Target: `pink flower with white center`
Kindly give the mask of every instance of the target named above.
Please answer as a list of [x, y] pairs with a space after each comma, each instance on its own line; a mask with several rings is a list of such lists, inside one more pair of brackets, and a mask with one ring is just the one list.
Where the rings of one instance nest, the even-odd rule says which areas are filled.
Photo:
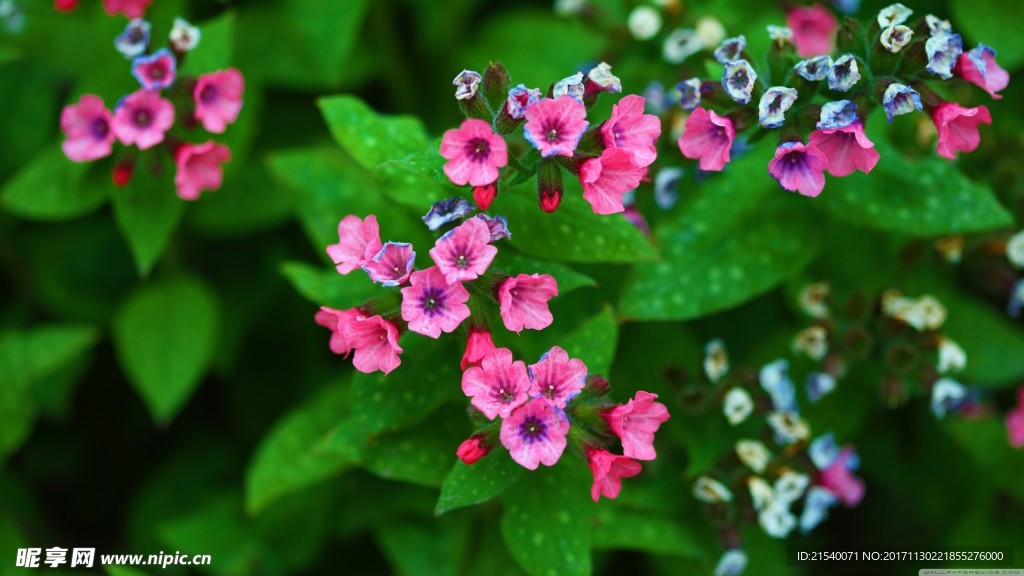
[[175, 116], [174, 106], [167, 100], [161, 97], [158, 92], [141, 89], [127, 96], [115, 109], [112, 126], [115, 136], [124, 145], [137, 145], [139, 149], [147, 149], [164, 141], [165, 132], [170, 129], [174, 122]]
[[1017, 406], [1006, 414], [1005, 421], [1009, 439], [1010, 445], [1018, 449], [1024, 447], [1024, 385], [1017, 390], [1017, 398], [1018, 402]]
[[605, 148], [600, 157], [587, 160], [581, 167], [580, 178], [584, 190], [583, 196], [591, 205], [594, 213], [605, 215], [624, 211], [623, 198], [625, 193], [637, 188], [646, 174], [647, 169], [634, 164], [634, 155], [622, 148]]
[[379, 252], [360, 266], [373, 282], [378, 283], [386, 287], [393, 287], [402, 284], [408, 280], [412, 272], [415, 258], [415, 253], [411, 243], [389, 242], [383, 246]]
[[548, 301], [559, 294], [557, 284], [552, 275], [531, 274], [521, 274], [507, 278], [498, 288], [498, 298], [501, 316], [507, 329], [518, 333], [525, 329], [541, 330], [549, 326], [554, 320], [549, 308]]
[[513, 460], [529, 470], [535, 470], [541, 464], [552, 466], [557, 463], [566, 446], [566, 438], [570, 424], [564, 412], [541, 398], [535, 398], [518, 408], [502, 421], [500, 432], [500, 438], [503, 445], [508, 449]]
[[792, 31], [794, 44], [800, 57], [807, 57], [830, 54], [834, 46], [834, 36], [837, 25], [837, 21], [834, 15], [827, 9], [819, 4], [810, 6], [793, 8], [787, 15], [787, 25]]
[[1002, 95], [996, 94], [1008, 86], [1009, 76], [1008, 72], [1000, 67], [995, 59], [996, 53], [992, 48], [980, 43], [976, 48], [961, 54], [958, 61], [956, 71], [964, 80], [973, 83], [987, 91], [993, 99], [1001, 99]]
[[176, 77], [176, 60], [168, 49], [163, 48], [148, 56], [144, 55], [136, 57], [132, 62], [131, 73], [139, 82], [143, 89], [150, 90], [161, 90], [173, 84]]
[[499, 178], [499, 169], [507, 165], [508, 159], [506, 142], [502, 137], [494, 133], [489, 123], [482, 120], [470, 118], [464, 121], [458, 129], [449, 129], [443, 136], [439, 154], [448, 160], [443, 167], [444, 172], [452, 182], [458, 185], [470, 184], [475, 187], [483, 187], [494, 183]]
[[980, 143], [979, 125], [983, 123], [988, 124], [992, 123], [989, 111], [985, 106], [966, 108], [954, 103], [944, 102], [932, 110], [932, 119], [938, 132], [937, 154], [946, 158], [955, 159], [957, 151], [970, 152], [976, 149]]
[[483, 357], [495, 348], [490, 331], [485, 327], [472, 326], [470, 329], [464, 354], [460, 362], [460, 369], [464, 371], [471, 366], [479, 366]]
[[178, 196], [185, 200], [197, 200], [204, 190], [217, 190], [221, 185], [223, 176], [222, 164], [231, 159], [231, 153], [228, 147], [211, 141], [200, 144], [183, 144], [176, 149], [175, 154], [176, 171], [175, 178], [175, 183]]
[[602, 495], [611, 499], [617, 498], [621, 490], [622, 479], [638, 475], [642, 468], [640, 462], [624, 456], [612, 454], [606, 450], [587, 447], [586, 451], [588, 463], [594, 479], [591, 489], [591, 495], [594, 502], [598, 502]]
[[580, 359], [570, 358], [566, 351], [556, 345], [543, 355], [537, 363], [528, 367], [531, 381], [530, 396], [542, 397], [558, 408], [564, 409], [570, 399], [576, 396], [585, 387], [587, 375], [587, 367]]
[[353, 364], [356, 369], [365, 373], [371, 373], [379, 370], [385, 374], [389, 373], [399, 366], [401, 362], [399, 355], [404, 351], [398, 343], [399, 332], [396, 326], [379, 315], [368, 317], [363, 314], [341, 324], [342, 334], [346, 342], [354, 352]]
[[484, 274], [497, 253], [497, 248], [489, 244], [491, 236], [488, 224], [477, 218], [470, 218], [441, 237], [429, 253], [435, 263], [444, 274], [449, 284], [474, 280]]
[[339, 243], [326, 246], [326, 251], [336, 266], [337, 271], [344, 275], [362, 266], [372, 259], [382, 249], [377, 218], [373, 215], [369, 215], [364, 220], [354, 215], [347, 215], [339, 223], [338, 227]]
[[700, 169], [707, 171], [721, 171], [730, 159], [730, 150], [735, 138], [735, 129], [731, 120], [727, 117], [720, 116], [713, 111], [709, 111], [701, 107], [696, 107], [685, 121], [685, 130], [678, 140], [678, 145], [683, 155], [687, 158], [700, 161]]
[[525, 113], [526, 123], [524, 131], [525, 138], [546, 158], [556, 155], [572, 157], [581, 138], [589, 124], [586, 120], [586, 109], [583, 104], [567, 94], [554, 99], [546, 98], [528, 107]]
[[820, 194], [823, 189], [825, 181], [824, 173], [828, 166], [828, 157], [812, 144], [805, 145], [799, 142], [787, 142], [782, 144], [777, 148], [774, 159], [769, 162], [769, 173], [776, 178], [784, 189], [797, 192], [805, 196], [815, 197]]
[[112, 129], [112, 115], [98, 96], [86, 94], [80, 97], [77, 104], [65, 106], [61, 114], [61, 128], [66, 137], [62, 145], [62, 150], [69, 159], [75, 162], [87, 162], [111, 155], [113, 142], [115, 138]]
[[820, 472], [817, 483], [834, 494], [848, 507], [854, 507], [862, 500], [865, 492], [865, 486], [862, 480], [853, 475], [851, 465], [855, 458], [855, 454], [852, 448], [848, 447], [843, 449], [840, 453], [827, 468]]
[[470, 311], [466, 303], [469, 299], [469, 293], [461, 283], [448, 284], [443, 273], [436, 266], [412, 273], [409, 287], [402, 288], [402, 318], [409, 323], [409, 330], [437, 339], [441, 332], [449, 333], [455, 330], [470, 315]]
[[816, 148], [827, 157], [827, 170], [829, 174], [838, 177], [844, 177], [858, 170], [866, 174], [874, 168], [880, 157], [879, 153], [875, 150], [873, 142], [868, 139], [860, 121], [856, 121], [842, 128], [830, 129], [819, 129], [810, 134], [808, 144]]
[[667, 408], [663, 404], [656, 402], [658, 395], [639, 390], [633, 398], [623, 405], [616, 406], [602, 414], [612, 430], [621, 440], [625, 456], [641, 460], [652, 460], [656, 458], [656, 452], [653, 445], [654, 436], [661, 424], [670, 418]]
[[127, 18], [132, 19], [141, 18], [153, 0], [103, 0], [104, 9], [108, 15], [124, 14]]
[[233, 123], [239, 115], [243, 104], [244, 86], [244, 78], [241, 72], [233, 67], [225, 70], [201, 75], [198, 79], [193, 90], [193, 96], [195, 104], [195, 118], [200, 121], [205, 129], [212, 133], [223, 133], [226, 129], [227, 125]]
[[362, 314], [358, 309], [339, 310], [326, 307], [321, 307], [314, 317], [316, 323], [319, 325], [329, 329], [332, 333], [329, 345], [330, 349], [333, 353], [347, 357], [351, 351], [351, 347], [346, 341], [341, 328], [344, 323], [352, 320]]
[[491, 421], [496, 417], [508, 418], [512, 411], [527, 402], [530, 383], [526, 366], [523, 361], [514, 361], [511, 351], [505, 348], [496, 348], [484, 355], [480, 365], [469, 367], [462, 376], [462, 390], [471, 400], [471, 404], [483, 413]]
[[648, 167], [657, 157], [655, 143], [661, 132], [661, 124], [658, 116], [644, 113], [646, 99], [640, 96], [627, 95], [614, 105], [609, 120], [602, 125], [601, 130], [605, 146], [624, 149], [632, 153], [634, 162], [641, 167]]
[[492, 447], [480, 436], [474, 435], [461, 443], [457, 450], [457, 457], [467, 465], [471, 465], [488, 454]]

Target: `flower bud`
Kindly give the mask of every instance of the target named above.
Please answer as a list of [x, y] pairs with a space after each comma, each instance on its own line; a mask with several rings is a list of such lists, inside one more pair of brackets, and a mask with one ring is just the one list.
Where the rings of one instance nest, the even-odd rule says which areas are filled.
[[458, 458], [467, 465], [471, 465], [488, 454], [492, 448], [491, 444], [485, 441], [484, 437], [480, 434], [476, 434], [461, 443], [457, 451]]
[[554, 212], [558, 207], [561, 201], [564, 191], [561, 172], [558, 165], [554, 160], [546, 159], [540, 163], [537, 174], [538, 182], [538, 198], [541, 209], [549, 213]]

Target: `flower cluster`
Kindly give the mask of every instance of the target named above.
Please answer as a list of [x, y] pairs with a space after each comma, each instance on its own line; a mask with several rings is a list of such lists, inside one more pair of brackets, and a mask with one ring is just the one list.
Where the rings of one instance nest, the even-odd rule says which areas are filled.
[[[597, 215], [624, 212], [624, 195], [638, 187], [657, 155], [655, 143], [661, 132], [659, 117], [644, 113], [645, 98], [628, 94], [614, 105], [609, 119], [595, 126], [587, 119], [588, 111], [597, 101], [600, 94], [621, 92], [623, 86], [607, 64], [602, 63], [583, 74], [579, 72], [550, 86], [546, 92], [520, 84], [511, 88], [508, 74], [500, 64], [491, 64], [483, 74], [465, 69], [452, 81], [456, 88], [455, 98], [468, 118], [459, 127], [445, 132], [439, 152], [447, 160], [443, 169], [448, 178], [458, 186], [472, 186], [475, 202], [483, 210], [487, 209], [498, 193], [499, 185], [515, 175], [517, 182], [536, 175], [539, 204], [547, 213], [556, 210], [564, 194], [563, 170], [580, 180], [583, 196]], [[523, 139], [513, 138], [521, 127]]]
[[[883, 9], [866, 29], [849, 18], [840, 27], [834, 14], [820, 5], [792, 8], [787, 17], [788, 28], [770, 26], [768, 32], [774, 41], [768, 59], [770, 71], [757, 72], [746, 50], [746, 38], [742, 35], [726, 39], [708, 55], [724, 69], [720, 82], [691, 78], [678, 84], [679, 106], [689, 113], [677, 144], [684, 157], [699, 161], [701, 170], [720, 171], [726, 166], [738, 134], [752, 130], [758, 138], [771, 130], [778, 130], [779, 144], [767, 170], [784, 189], [813, 197], [822, 192], [826, 174], [840, 178], [858, 171], [869, 174], [880, 158], [865, 130], [866, 119], [880, 106], [890, 123], [899, 115], [927, 109], [938, 133], [937, 154], [947, 158], [976, 149], [980, 143], [979, 125], [992, 123], [986, 106], [969, 107], [943, 100], [928, 84], [935, 79], [971, 82], [981, 87], [995, 99], [1008, 82], [1008, 73], [997, 65], [993, 48], [983, 45], [964, 52], [960, 35], [953, 32], [949, 23], [932, 15], [911, 21], [912, 11], [899, 3]], [[788, 70], [782, 78], [778, 70]]]
[[203, 191], [218, 189], [222, 182], [222, 165], [232, 157], [229, 148], [212, 140], [194, 143], [171, 133], [177, 121], [189, 132], [200, 125], [209, 133], [220, 134], [237, 119], [243, 103], [244, 81], [241, 71], [231, 68], [201, 75], [197, 78], [179, 77], [178, 66], [200, 40], [200, 31], [181, 18], [176, 19], [168, 40], [168, 46], [152, 50], [150, 23], [140, 18], [147, 2], [106, 1], [108, 12], [113, 5], [133, 18], [114, 42], [116, 49], [130, 61], [130, 70], [141, 88], [123, 97], [111, 111], [98, 95], [83, 94], [77, 103], [64, 106], [60, 121], [65, 137], [62, 148], [66, 156], [74, 162], [95, 161], [113, 154], [115, 141], [127, 147], [118, 157], [113, 170], [113, 182], [119, 186], [128, 185], [141, 152], [155, 148], [163, 150], [173, 159], [176, 170], [174, 179], [178, 196], [186, 200], [197, 200]]

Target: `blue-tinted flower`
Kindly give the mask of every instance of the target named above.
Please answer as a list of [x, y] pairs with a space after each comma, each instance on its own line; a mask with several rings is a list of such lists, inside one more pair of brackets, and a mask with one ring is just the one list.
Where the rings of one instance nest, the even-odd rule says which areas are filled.
[[660, 116], [673, 104], [673, 96], [665, 90], [661, 82], [656, 80], [649, 82], [644, 92], [644, 98], [646, 101], [646, 112]]
[[746, 568], [748, 561], [747, 555], [743, 550], [734, 548], [726, 551], [721, 557], [714, 570], [713, 576], [739, 576]]
[[931, 410], [936, 417], [941, 419], [949, 412], [954, 411], [965, 403], [968, 397], [967, 389], [960, 383], [950, 378], [940, 378], [933, 385], [931, 397]]
[[664, 40], [662, 54], [664, 59], [671, 64], [680, 64], [690, 56], [700, 51], [705, 48], [704, 43], [700, 36], [692, 29], [676, 29], [669, 34]]
[[877, 17], [877, 21], [880, 28], [884, 29], [888, 27], [900, 25], [907, 21], [914, 11], [899, 3], [895, 3], [879, 11]]
[[780, 359], [761, 367], [759, 374], [759, 380], [761, 387], [770, 395], [775, 411], [796, 411], [797, 407], [796, 403], [795, 386], [788, 374], [789, 364], [786, 359]]
[[769, 536], [781, 539], [787, 537], [797, 523], [796, 517], [790, 512], [788, 503], [779, 501], [774, 501], [758, 514], [758, 519], [759, 523], [762, 528]]
[[19, 33], [24, 29], [25, 23], [25, 14], [22, 8], [14, 0], [0, 0], [0, 25], [6, 32], [14, 34]]
[[363, 264], [361, 268], [373, 281], [387, 287], [397, 286], [408, 280], [412, 272], [415, 259], [415, 254], [411, 244], [388, 241], [377, 254]]
[[839, 500], [837, 496], [825, 488], [818, 486], [813, 486], [808, 490], [799, 522], [801, 532], [805, 534], [811, 531], [827, 518], [829, 509], [838, 504]]
[[832, 392], [836, 387], [837, 382], [835, 377], [831, 374], [820, 372], [813, 372], [807, 376], [806, 385], [806, 391], [809, 399], [812, 403], [816, 403], [822, 397]]
[[456, 87], [455, 98], [458, 100], [465, 100], [473, 98], [476, 94], [479, 86], [482, 80], [482, 76], [477, 72], [469, 70], [463, 70], [453, 79], [452, 84]]
[[616, 76], [611, 73], [611, 66], [604, 62], [602, 62], [589, 71], [588, 76], [589, 80], [599, 87], [603, 92], [617, 93], [622, 91], [622, 87], [621, 80]]
[[428, 212], [421, 218], [431, 231], [436, 230], [442, 226], [451, 222], [462, 218], [471, 213], [474, 208], [472, 203], [465, 199], [460, 197], [452, 197], [434, 203]]
[[129, 21], [122, 33], [115, 38], [115, 46], [118, 51], [127, 58], [131, 59], [142, 54], [146, 51], [150, 38], [150, 31], [151, 27], [150, 23], [142, 19], [134, 19]]
[[511, 232], [509, 231], [507, 219], [502, 216], [496, 216], [492, 217], [482, 213], [474, 216], [486, 223], [490, 232], [490, 240], [492, 243], [503, 238], [511, 238]]
[[913, 34], [913, 30], [906, 26], [902, 25], [896, 25], [884, 29], [880, 36], [880, 41], [883, 47], [888, 51], [892, 53], [898, 53], [911, 42]]
[[723, 64], [734, 60], [738, 60], [742, 58], [742, 53], [746, 46], [746, 38], [742, 35], [735, 37], [726, 39], [714, 50], [713, 55], [716, 60]]
[[861, 78], [856, 58], [850, 54], [846, 54], [835, 60], [829, 69], [827, 75], [829, 89], [836, 91], [845, 92], [851, 89]]
[[741, 59], [725, 63], [725, 67], [722, 79], [722, 85], [728, 95], [737, 102], [743, 104], [749, 103], [751, 98], [751, 94], [757, 78], [757, 74], [752, 67], [746, 60]]
[[854, 14], [860, 9], [861, 0], [833, 0], [833, 4], [838, 12], [846, 14]]
[[808, 455], [816, 467], [820, 470], [825, 470], [831, 465], [840, 454], [841, 450], [840, 446], [835, 441], [834, 434], [830, 432], [812, 440], [808, 447]]
[[655, 176], [654, 181], [654, 196], [656, 204], [663, 210], [669, 210], [675, 205], [678, 199], [678, 185], [685, 172], [682, 168], [667, 167], [659, 170]]
[[939, 36], [952, 34], [952, 27], [949, 21], [941, 19], [934, 15], [928, 14], [925, 18], [931, 36]]
[[883, 108], [885, 111], [888, 123], [892, 123], [895, 116], [910, 113], [916, 110], [922, 110], [922, 105], [919, 93], [905, 85], [897, 83], [893, 83], [888, 86], [883, 96]]
[[847, 127], [858, 119], [856, 104], [849, 100], [839, 100], [825, 103], [822, 107], [819, 120], [816, 125], [816, 129], [839, 129]]
[[676, 88], [680, 91], [680, 107], [685, 110], [692, 111], [701, 104], [701, 98], [703, 90], [700, 78], [692, 78], [676, 84]]
[[542, 94], [540, 90], [535, 88], [529, 89], [524, 84], [519, 84], [509, 90], [506, 105], [507, 111], [510, 117], [514, 119], [521, 119], [525, 117], [525, 113], [527, 108], [539, 102], [542, 98]]
[[770, 40], [777, 43], [781, 46], [787, 43], [791, 43], [793, 38], [793, 33], [791, 28], [785, 26], [771, 25], [767, 25], [766, 29], [769, 35]]
[[176, 60], [168, 49], [163, 48], [148, 56], [143, 55], [135, 58], [132, 62], [132, 74], [145, 90], [161, 90], [173, 84], [176, 77]]
[[798, 98], [798, 93], [796, 89], [792, 88], [776, 86], [772, 87], [765, 91], [760, 100], [758, 105], [759, 115], [759, 125], [765, 128], [776, 128], [782, 125], [785, 120], [785, 113], [791, 108]]
[[798, 75], [806, 80], [814, 82], [824, 80], [833, 64], [832, 58], [827, 55], [823, 55], [800, 61], [794, 68]]
[[925, 69], [933, 75], [937, 75], [943, 79], [948, 79], [952, 77], [952, 71], [963, 51], [963, 43], [960, 34], [951, 34], [947, 35], [934, 35], [927, 40], [925, 46], [929, 61]]
[[565, 78], [555, 84], [553, 90], [553, 97], [556, 98], [562, 95], [568, 95], [578, 101], [582, 102], [584, 92], [583, 75], [580, 71], [575, 74]]
[[1007, 306], [1007, 312], [1009, 316], [1016, 318], [1020, 316], [1022, 309], [1024, 309], [1024, 279], [1017, 282], [1011, 291], [1009, 300]]

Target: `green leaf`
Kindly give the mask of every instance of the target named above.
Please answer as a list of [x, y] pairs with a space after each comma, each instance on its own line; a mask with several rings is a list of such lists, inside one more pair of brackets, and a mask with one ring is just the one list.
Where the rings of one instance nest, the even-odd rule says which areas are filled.
[[[37, 155], [48, 153], [40, 150], [52, 136], [59, 117], [58, 98], [62, 97], [51, 74], [39, 65], [39, 59], [25, 59], [5, 66], [5, 57], [18, 57], [17, 52], [7, 52], [7, 46], [0, 46], [0, 108], [7, 118], [0, 133], [0, 182], [4, 181], [14, 171], [30, 164]], [[5, 34], [5, 41], [12, 36]], [[51, 211], [60, 207], [50, 206]]]
[[525, 475], [504, 493], [501, 530], [510, 553], [527, 572], [534, 576], [552, 576], [589, 575], [592, 569], [590, 554], [593, 524], [589, 521], [594, 507], [590, 500], [589, 483], [581, 463], [573, 459], [566, 458], [553, 468], [542, 467]]
[[216, 297], [204, 283], [194, 278], [181, 278], [144, 285], [123, 303], [115, 318], [113, 331], [115, 348], [124, 371], [146, 405], [155, 421], [160, 424], [167, 424], [185, 404], [203, 378], [216, 348], [220, 314]]
[[181, 68], [180, 72], [188, 75], [195, 76], [228, 68], [233, 64], [234, 39], [236, 16], [234, 10], [228, 10], [215, 18], [206, 20], [197, 24], [201, 31], [201, 39], [197, 46], [189, 52]]
[[376, 172], [386, 194], [394, 200], [416, 210], [426, 212], [425, 208], [442, 199], [457, 196], [469, 196], [472, 191], [468, 188], [455, 186], [443, 172], [443, 166], [446, 161], [439, 153], [440, 139], [435, 139], [428, 146], [426, 150], [415, 152], [399, 160], [385, 160], [377, 167]]
[[155, 176], [144, 166], [137, 166], [131, 182], [128, 186], [114, 189], [113, 199], [115, 219], [130, 248], [140, 275], [145, 276], [150, 272], [165, 250], [185, 210], [186, 203], [175, 194], [171, 184], [172, 176], [166, 172]]
[[0, 201], [4, 209], [22, 218], [49, 221], [64, 220], [79, 217], [95, 210], [107, 200], [108, 194], [106, 186], [93, 182], [83, 185], [87, 164], [73, 162], [64, 155], [59, 146], [54, 145], [45, 149], [11, 178], [0, 193]]
[[359, 306], [371, 299], [382, 295], [386, 291], [375, 284], [361, 271], [355, 271], [347, 275], [342, 275], [333, 269], [323, 270], [303, 262], [286, 262], [281, 265], [281, 271], [298, 293], [311, 302], [319, 306], [326, 306], [338, 309], [346, 309]]
[[512, 460], [508, 452], [502, 447], [496, 446], [490, 454], [470, 466], [465, 464], [461, 460], [457, 460], [442, 485], [441, 492], [434, 512], [439, 515], [460, 508], [488, 501], [501, 494], [523, 474], [524, 468]]
[[427, 138], [421, 122], [413, 116], [380, 116], [359, 98], [345, 95], [320, 98], [318, 104], [333, 137], [356, 161], [368, 170], [374, 170], [384, 162], [422, 151], [427, 145]]
[[562, 342], [561, 346], [573, 357], [580, 358], [587, 366], [589, 374], [596, 374], [609, 375], [615, 352], [618, 334], [618, 327], [613, 310], [609, 307], [605, 307], [601, 312], [577, 326]]
[[323, 438], [348, 413], [349, 391], [347, 386], [332, 386], [325, 389], [305, 403], [289, 412], [278, 421], [265, 436], [258, 447], [246, 473], [246, 509], [252, 514], [258, 513], [270, 504], [283, 496], [314, 485], [325, 479], [335, 475], [352, 463], [352, 457], [345, 455], [327, 453], [316, 449]]
[[628, 279], [619, 309], [624, 317], [642, 320], [683, 320], [700, 317], [735, 306], [769, 290], [801, 270], [814, 258], [818, 247], [815, 223], [805, 212], [807, 203], [817, 201], [781, 191], [765, 172], [767, 148], [763, 147], [728, 166], [724, 174], [713, 179], [676, 209], [677, 219], [660, 225], [655, 233], [662, 254], [660, 262], [639, 264]]
[[1024, 375], [1024, 333], [1000, 312], [965, 295], [946, 294], [939, 296], [948, 308], [948, 320], [941, 331], [961, 345], [967, 356], [967, 364], [963, 373], [955, 377], [976, 386], [993, 387], [1014, 386]]
[[277, 227], [290, 220], [293, 208], [292, 204], [293, 198], [277, 187], [263, 165], [251, 162], [242, 164], [246, 168], [230, 178], [225, 178], [223, 187], [215, 192], [203, 196], [201, 201], [194, 204], [189, 211], [188, 222], [191, 228], [212, 236], [238, 236], [251, 234]]
[[647, 513], [640, 513], [622, 509], [611, 502], [598, 506], [593, 537], [593, 545], [595, 549], [626, 549], [652, 553], [697, 558], [705, 558], [704, 544], [694, 535], [686, 531], [682, 525]]
[[377, 538], [383, 552], [399, 575], [416, 576], [426, 574], [441, 576], [461, 574], [460, 567], [470, 541], [469, 534], [470, 525], [465, 517], [448, 517], [443, 519], [428, 522], [403, 521], [386, 523], [377, 531]]
[[493, 267], [506, 273], [512, 275], [523, 273], [528, 274], [547, 274], [555, 278], [558, 285], [559, 296], [563, 296], [574, 290], [584, 287], [594, 287], [598, 285], [593, 278], [578, 272], [565, 264], [536, 260], [522, 255], [511, 250], [500, 249], [493, 263]]
[[964, 49], [968, 50], [968, 41], [982, 42], [997, 49], [999, 65], [1008, 71], [1017, 68], [1024, 62], [1024, 47], [1019, 40], [1019, 22], [1024, 21], [1024, 5], [1014, 2], [1002, 2], [998, 0], [951, 0], [952, 21], [955, 29], [964, 34]]
[[1006, 426], [1001, 418], [987, 418], [975, 420], [947, 418], [938, 424], [973, 460], [979, 471], [984, 471], [984, 482], [1010, 491], [1019, 499], [1024, 499], [1024, 484], [1020, 480], [1024, 475], [1024, 459], [1020, 455], [1020, 451], [1010, 446]]
[[386, 434], [371, 440], [363, 450], [362, 466], [382, 478], [405, 481], [434, 488], [440, 488], [448, 473], [457, 448], [466, 432], [465, 409], [461, 407], [447, 406], [432, 415], [415, 429]]

